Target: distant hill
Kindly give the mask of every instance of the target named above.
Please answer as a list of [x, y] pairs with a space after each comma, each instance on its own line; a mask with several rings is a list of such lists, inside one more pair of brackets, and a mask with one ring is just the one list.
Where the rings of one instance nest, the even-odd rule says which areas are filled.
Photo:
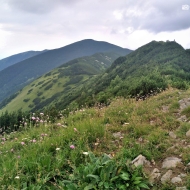
[[190, 53], [190, 49], [186, 49], [186, 52]]
[[66, 46], [58, 49], [50, 50], [15, 64], [1, 71], [0, 72], [0, 102], [28, 84], [35, 79], [57, 67], [69, 61], [79, 57], [92, 55], [99, 52], [112, 52], [117, 53], [121, 55], [125, 55], [131, 52], [131, 50], [122, 48], [106, 42], [101, 42], [92, 40], [83, 40]]
[[10, 66], [15, 64], [16, 63], [20, 62], [27, 59], [40, 54], [41, 53], [48, 51], [49, 50], [44, 50], [42, 51], [29, 51], [13, 55], [6, 58], [0, 60], [0, 71]]
[[[114, 61], [110, 68], [109, 68], [102, 74], [96, 77], [91, 78], [91, 80], [85, 84], [81, 90], [82, 94], [77, 91], [74, 93], [71, 92], [69, 98], [71, 103], [78, 106], [85, 105], [92, 105], [98, 102], [104, 103], [108, 103], [110, 99], [116, 96], [145, 98], [153, 94], [155, 94], [171, 86], [175, 88], [181, 89], [185, 89], [189, 88], [190, 80], [190, 55], [182, 46], [175, 42], [159, 42], [153, 41], [139, 48], [126, 56], [120, 57]], [[57, 108], [62, 109], [67, 106], [69, 106], [64, 103], [67, 102], [67, 97], [64, 101], [60, 100], [55, 104]]]
[[48, 106], [56, 104], [59, 100], [63, 100], [64, 104], [67, 105], [73, 100], [70, 98], [71, 94], [75, 94], [75, 92], [79, 93], [78, 96], [80, 96], [82, 92], [80, 91], [83, 86], [90, 81], [93, 77], [102, 73], [112, 64], [114, 60], [121, 56], [120, 54], [112, 52], [108, 53], [97, 53], [91, 56], [87, 56], [80, 58], [75, 59], [68, 62], [49, 72], [35, 80], [29, 84], [20, 91], [14, 94], [9, 98], [4, 100], [0, 105], [0, 108], [5, 108], [1, 111], [9, 110], [13, 111], [21, 108], [26, 111], [33, 111], [41, 109]]

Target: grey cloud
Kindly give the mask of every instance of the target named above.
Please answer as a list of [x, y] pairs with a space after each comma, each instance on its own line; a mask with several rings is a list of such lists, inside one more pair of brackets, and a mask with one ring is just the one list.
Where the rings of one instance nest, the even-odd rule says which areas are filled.
[[77, 2], [77, 0], [7, 0], [8, 4], [11, 8], [15, 8], [22, 11], [34, 14], [44, 14], [50, 12], [56, 8], [60, 6], [67, 6]]
[[182, 5], [190, 3], [186, 0], [165, 1], [165, 2], [161, 1], [151, 0], [144, 1], [140, 0], [140, 1], [131, 2], [131, 4], [127, 4], [127, 5], [123, 10], [122, 12], [123, 16], [123, 21], [122, 23], [123, 27], [127, 28], [128, 27], [132, 27], [136, 30], [147, 30], [154, 33], [183, 30], [189, 28], [190, 26], [190, 10], [188, 11], [183, 11], [182, 9]]

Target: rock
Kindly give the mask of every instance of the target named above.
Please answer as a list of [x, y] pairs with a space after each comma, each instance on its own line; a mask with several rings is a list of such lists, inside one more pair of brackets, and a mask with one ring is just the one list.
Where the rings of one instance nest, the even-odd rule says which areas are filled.
[[164, 184], [166, 182], [170, 181], [170, 179], [172, 175], [172, 170], [168, 170], [161, 178], [161, 183]]
[[115, 138], [119, 138], [123, 136], [122, 135], [121, 132], [116, 132], [118, 133], [113, 133], [113, 135]]
[[179, 177], [174, 177], [171, 179], [171, 183], [176, 184], [177, 183], [181, 183], [182, 181], [183, 180]]
[[190, 138], [190, 130], [186, 132], [186, 136]]
[[151, 184], [153, 184], [155, 180], [159, 178], [161, 175], [160, 171], [156, 168], [155, 167], [150, 175], [150, 179], [149, 180]]
[[134, 164], [137, 168], [137, 166], [142, 165], [142, 166], [146, 164], [150, 166], [150, 163], [144, 156], [140, 155], [139, 156], [135, 158], [132, 162], [132, 164]]
[[179, 175], [177, 176], [183, 178], [187, 176], [187, 174], [182, 173]]
[[175, 136], [174, 132], [169, 132], [169, 136], [174, 139], [176, 139], [176, 134]]
[[186, 122], [187, 120], [187, 119], [186, 115], [183, 115], [179, 118], [178, 119], [179, 121]]
[[183, 99], [178, 101], [180, 105], [180, 109], [182, 110], [188, 107], [189, 105], [190, 107], [190, 98], [185, 98]]
[[188, 189], [184, 186], [185, 187], [176, 187], [176, 190], [186, 190]]
[[162, 164], [162, 168], [166, 168], [167, 169], [172, 168], [176, 168], [177, 164], [180, 164], [181, 163], [181, 159], [180, 159], [176, 157], [167, 157]]

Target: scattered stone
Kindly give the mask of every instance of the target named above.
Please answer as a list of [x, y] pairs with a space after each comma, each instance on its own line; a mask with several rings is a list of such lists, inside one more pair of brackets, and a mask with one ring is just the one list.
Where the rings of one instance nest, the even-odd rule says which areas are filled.
[[178, 175], [178, 177], [182, 177], [183, 178], [187, 176], [187, 174], [181, 173], [182, 174]]
[[189, 137], [190, 137], [190, 130], [186, 132], [186, 136]]
[[160, 171], [156, 168], [155, 167], [150, 175], [150, 179], [149, 180], [151, 184], [153, 184], [155, 180], [159, 178], [161, 175]]
[[144, 156], [140, 155], [139, 156], [135, 158], [132, 162], [132, 165], [133, 163], [136, 167], [142, 165], [142, 166], [146, 164], [150, 166], [150, 163]]
[[171, 131], [170, 133], [169, 131], [169, 136], [174, 139], [176, 139], [176, 137], [175, 133]]
[[121, 138], [122, 136], [121, 132], [116, 132], [118, 133], [113, 133], [113, 136], [116, 138]]
[[169, 108], [169, 106], [162, 106], [162, 111], [164, 112], [168, 112]]
[[185, 98], [183, 99], [178, 101], [180, 105], [180, 109], [182, 110], [188, 107], [189, 105], [190, 107], [190, 98]]
[[162, 168], [166, 168], [167, 169], [172, 168], [176, 168], [177, 164], [180, 164], [181, 163], [181, 159], [180, 159], [176, 157], [167, 157], [162, 164]]
[[171, 183], [176, 184], [177, 183], [181, 183], [182, 181], [183, 180], [179, 177], [174, 177], [171, 179]]
[[186, 190], [188, 189], [184, 186], [185, 187], [176, 187], [176, 190]]
[[186, 122], [187, 120], [187, 119], [186, 115], [183, 115], [179, 118], [178, 119], [179, 121]]
[[166, 182], [170, 181], [170, 179], [172, 175], [172, 170], [168, 170], [161, 178], [161, 182], [162, 184]]

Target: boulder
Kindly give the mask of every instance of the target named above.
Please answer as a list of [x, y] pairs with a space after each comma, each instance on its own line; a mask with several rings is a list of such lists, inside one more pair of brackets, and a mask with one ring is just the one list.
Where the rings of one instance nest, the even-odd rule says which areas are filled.
[[170, 181], [172, 174], [172, 170], [168, 170], [161, 178], [161, 183], [163, 184], [169, 181]]
[[167, 157], [162, 164], [162, 168], [166, 168], [167, 169], [172, 168], [176, 168], [177, 165], [181, 163], [181, 159], [180, 159], [176, 157]]
[[150, 163], [144, 156], [140, 155], [139, 156], [135, 158], [132, 162], [132, 164], [134, 164], [137, 168], [137, 166], [142, 165], [142, 166], [146, 164], [150, 166]]
[[175, 184], [183, 182], [181, 181], [183, 180], [179, 177], [174, 177], [171, 179], [171, 183]]

